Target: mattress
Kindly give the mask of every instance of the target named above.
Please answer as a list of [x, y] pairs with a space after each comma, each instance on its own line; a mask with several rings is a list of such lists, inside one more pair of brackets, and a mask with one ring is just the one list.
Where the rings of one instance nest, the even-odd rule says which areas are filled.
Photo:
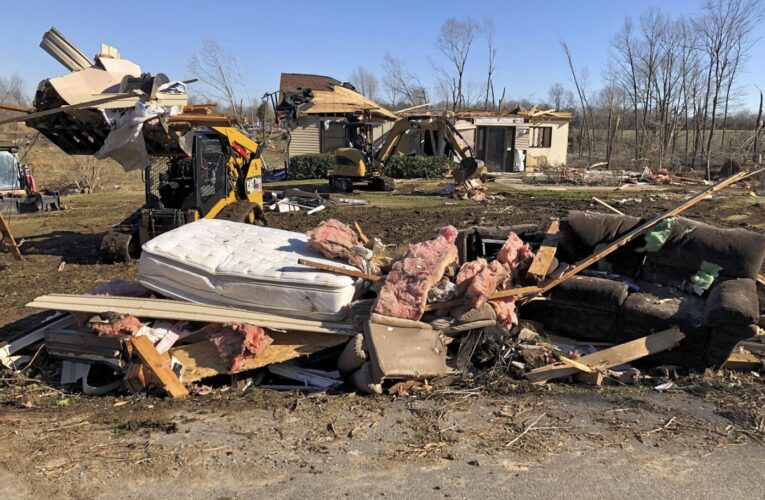
[[200, 220], [180, 227], [156, 237], [144, 244], [139, 267], [139, 282], [162, 295], [192, 302], [228, 306], [301, 318], [337, 320], [346, 316], [348, 306], [363, 282], [350, 277], [312, 269], [297, 263], [299, 257], [352, 269], [350, 265], [325, 258], [308, 246], [308, 239], [304, 234], [271, 228], [221, 220]]

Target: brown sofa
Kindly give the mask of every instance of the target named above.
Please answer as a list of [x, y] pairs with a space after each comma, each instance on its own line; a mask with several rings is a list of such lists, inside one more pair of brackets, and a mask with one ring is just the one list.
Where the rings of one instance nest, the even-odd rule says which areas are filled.
[[[571, 278], [552, 290], [548, 301], [532, 303], [521, 310], [521, 317], [540, 320], [548, 330], [577, 339], [621, 343], [678, 325], [687, 336], [677, 348], [651, 357], [650, 361], [693, 368], [716, 367], [724, 363], [734, 346], [740, 341], [756, 334], [760, 313], [756, 284], [756, 279], [765, 258], [765, 235], [741, 229], [724, 229], [679, 217], [670, 225], [667, 241], [656, 251], [641, 251], [647, 240], [642, 236], [609, 256], [581, 275]], [[557, 257], [563, 263], [574, 263], [643, 222], [640, 218], [576, 211], [571, 211], [561, 222]], [[702, 267], [702, 261], [720, 266], [719, 275], [702, 295], [692, 292], [691, 278]]]

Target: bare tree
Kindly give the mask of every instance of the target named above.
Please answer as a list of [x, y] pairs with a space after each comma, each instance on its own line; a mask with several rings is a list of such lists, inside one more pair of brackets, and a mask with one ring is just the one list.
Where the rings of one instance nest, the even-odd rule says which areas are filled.
[[379, 85], [377, 79], [373, 73], [367, 69], [359, 65], [352, 73], [349, 78], [350, 83], [364, 96], [372, 100], [376, 100]]
[[711, 178], [712, 144], [716, 123], [716, 117], [723, 84], [730, 75], [730, 68], [735, 58], [741, 56], [742, 50], [744, 54], [750, 45], [754, 28], [763, 17], [761, 3], [757, 0], [707, 0], [704, 6], [704, 15], [694, 23], [701, 36], [702, 47], [709, 60], [707, 96], [711, 98], [711, 109], [709, 113], [709, 126], [706, 143], [706, 168], [707, 178]]
[[554, 83], [548, 91], [548, 95], [549, 103], [557, 110], [564, 110], [573, 108], [574, 104], [574, 96], [572, 92], [559, 83]]
[[92, 193], [100, 191], [108, 181], [110, 166], [114, 167], [109, 160], [99, 160], [92, 156], [70, 156], [73, 163], [74, 178], [73, 181], [78, 190], [83, 193]]
[[28, 103], [28, 99], [24, 91], [24, 83], [22, 78], [17, 74], [13, 74], [9, 77], [0, 77], [0, 103], [5, 103], [23, 106]]
[[398, 98], [402, 98], [408, 105], [412, 106], [427, 103], [427, 96], [424, 90], [425, 88], [417, 75], [410, 72], [402, 61], [386, 52], [383, 62], [383, 85], [386, 89], [388, 94], [392, 99], [394, 105]]
[[437, 48], [453, 66], [454, 72], [453, 78], [456, 89], [456, 98], [453, 104], [453, 110], [461, 110], [464, 105], [464, 94], [463, 85], [466, 66], [471, 47], [480, 30], [479, 24], [469, 16], [462, 19], [450, 18], [442, 25], [437, 42]]
[[244, 81], [237, 60], [230, 51], [221, 46], [215, 38], [209, 37], [204, 40], [200, 49], [194, 51], [188, 63], [188, 71], [200, 80], [201, 89], [197, 89], [205, 98], [224, 103], [239, 120], [243, 122], [244, 110], [242, 95], [246, 93]]
[[[565, 42], [561, 42], [562, 49], [566, 57], [580, 102], [582, 109], [583, 126], [582, 131], [588, 136], [588, 159], [591, 164], [594, 147], [594, 139], [593, 134], [590, 130], [590, 126], [592, 122], [592, 111], [587, 98], [586, 91], [586, 72], [577, 77], [577, 72], [573, 62], [571, 53], [568, 46]], [[581, 155], [581, 139], [580, 141], [580, 157]]]
[[620, 79], [622, 85], [625, 89], [632, 103], [634, 132], [635, 134], [635, 148], [634, 155], [635, 159], [640, 158], [641, 152], [639, 137], [638, 103], [639, 98], [638, 67], [636, 49], [638, 44], [634, 37], [632, 19], [626, 18], [621, 31], [617, 33], [612, 42], [612, 46], [615, 48], [617, 65], [621, 67], [622, 71]]
[[487, 40], [488, 57], [487, 76], [487, 82], [485, 88], [485, 93], [484, 110], [489, 110], [489, 102], [491, 102], [491, 109], [495, 110], [495, 96], [493, 80], [494, 72], [496, 68], [495, 61], [497, 51], [495, 45], [495, 26], [493, 20], [488, 17], [484, 21], [483, 29]]

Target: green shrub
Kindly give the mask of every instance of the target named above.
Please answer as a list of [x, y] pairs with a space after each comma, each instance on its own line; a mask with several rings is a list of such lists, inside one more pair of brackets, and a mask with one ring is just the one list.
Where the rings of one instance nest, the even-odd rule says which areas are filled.
[[288, 165], [287, 177], [290, 180], [321, 179], [327, 177], [327, 170], [332, 168], [335, 164], [335, 155], [327, 153], [325, 154], [314, 154], [298, 155], [291, 158]]
[[441, 176], [454, 165], [446, 156], [433, 157], [427, 156], [392, 156], [388, 161], [385, 167], [385, 175], [389, 177], [400, 179], [425, 178], [437, 178]]

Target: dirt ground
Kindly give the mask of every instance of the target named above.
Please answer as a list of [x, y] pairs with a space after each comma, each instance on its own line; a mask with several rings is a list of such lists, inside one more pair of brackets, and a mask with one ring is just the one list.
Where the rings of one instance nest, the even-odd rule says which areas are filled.
[[[353, 393], [305, 394], [222, 387], [177, 403], [153, 395], [90, 397], [43, 383], [32, 369], [19, 375], [0, 372], [0, 496], [7, 498], [59, 495], [77, 498], [158, 498], [170, 495], [199, 498], [239, 498], [265, 495], [290, 498], [306, 495], [318, 497], [473, 498], [479, 495], [543, 498], [612, 498], [625, 495], [644, 497], [759, 497], [765, 474], [765, 385], [758, 374], [725, 372], [685, 375], [663, 393], [650, 387], [590, 387], [557, 383], [539, 387], [492, 372], [437, 382], [431, 394], [416, 394], [408, 398], [363, 396]], [[99, 236], [140, 204], [140, 192], [67, 197], [68, 210], [55, 214], [12, 217], [11, 224], [28, 259], [23, 265], [0, 253], [2, 315], [0, 319], [0, 336], [8, 336], [30, 327], [40, 315], [23, 305], [42, 293], [83, 292], [115, 277], [135, 278], [138, 266], [98, 262]], [[369, 206], [336, 208], [313, 215], [285, 214], [270, 216], [272, 226], [303, 231], [330, 217], [359, 221], [366, 233], [393, 244], [428, 238], [442, 225], [541, 223], [572, 209], [600, 210], [589, 191], [518, 190], [495, 185], [490, 193], [503, 195], [503, 200], [482, 204], [412, 194], [412, 186], [401, 185], [402, 194], [357, 194], [372, 201]], [[736, 187], [689, 210], [685, 215], [722, 226], [765, 231], [764, 200]], [[651, 216], [676, 203], [689, 189], [682, 188], [638, 193], [607, 190], [594, 194], [611, 202], [625, 198], [641, 198], [640, 202], [624, 202], [619, 209], [632, 215]]]

